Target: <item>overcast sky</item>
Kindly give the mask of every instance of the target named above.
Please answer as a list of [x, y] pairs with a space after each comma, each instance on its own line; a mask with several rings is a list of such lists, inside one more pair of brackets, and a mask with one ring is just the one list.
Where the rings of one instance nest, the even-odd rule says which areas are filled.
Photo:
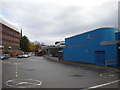
[[0, 15], [2, 18], [9, 22], [20, 30], [22, 27], [23, 33], [23, 34], [27, 36], [30, 40], [31, 41], [36, 41], [43, 42], [46, 44], [54, 44], [54, 42], [59, 41], [63, 41], [65, 38], [82, 33], [83, 32], [101, 27], [117, 27], [118, 25], [118, 1], [120, 0], [22, 0], [2, 0], [2, 12]]

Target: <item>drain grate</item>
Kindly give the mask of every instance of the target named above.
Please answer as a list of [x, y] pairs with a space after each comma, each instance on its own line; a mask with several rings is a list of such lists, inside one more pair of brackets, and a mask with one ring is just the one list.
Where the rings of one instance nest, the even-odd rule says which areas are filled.
[[11, 80], [8, 80], [6, 83], [6, 85], [10, 87], [21, 88], [29, 88], [39, 86], [43, 83], [42, 82], [38, 80], [28, 79], [15, 79]]

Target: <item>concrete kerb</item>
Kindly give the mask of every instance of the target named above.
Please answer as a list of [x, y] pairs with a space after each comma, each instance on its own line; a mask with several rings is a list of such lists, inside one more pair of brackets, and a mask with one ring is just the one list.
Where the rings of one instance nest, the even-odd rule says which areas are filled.
[[76, 62], [65, 60], [63, 60], [60, 62], [57, 57], [51, 57], [45, 56], [43, 57], [49, 60], [61, 63], [68, 64], [76, 65], [80, 66], [78, 65], [83, 66], [90, 67], [91, 68], [92, 67], [98, 69], [103, 69], [104, 71], [110, 73], [108, 72], [120, 73], [120, 68], [118, 67], [105, 66], [95, 65], [97, 64], [86, 63], [80, 62]]

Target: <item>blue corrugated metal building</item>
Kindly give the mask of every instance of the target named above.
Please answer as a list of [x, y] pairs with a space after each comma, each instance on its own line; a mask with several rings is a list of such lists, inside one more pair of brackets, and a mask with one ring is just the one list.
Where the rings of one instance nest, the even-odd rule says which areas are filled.
[[119, 42], [120, 38], [120, 33], [117, 28], [100, 28], [84, 33], [71, 37], [65, 39], [65, 48], [63, 50], [63, 59], [66, 60], [80, 62], [91, 63], [99, 65], [103, 65], [116, 66], [118, 65], [118, 45], [120, 41]]

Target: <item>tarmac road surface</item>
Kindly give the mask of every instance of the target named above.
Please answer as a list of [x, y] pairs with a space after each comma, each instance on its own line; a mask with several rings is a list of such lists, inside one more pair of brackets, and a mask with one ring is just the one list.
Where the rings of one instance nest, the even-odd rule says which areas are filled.
[[94, 88], [119, 88], [118, 85], [118, 84], [120, 81], [119, 77], [120, 73], [118, 69], [111, 67], [107, 68], [103, 66], [100, 66], [88, 64], [82, 64], [64, 63], [60, 63], [55, 61], [47, 60], [42, 57], [38, 57], [32, 56], [33, 57], [25, 58], [20, 58], [22, 59], [15, 58], [11, 58], [8, 60], [6, 60], [2, 61], [2, 87], [5, 88], [78, 88], [82, 90], [82, 89], [84, 90]]

